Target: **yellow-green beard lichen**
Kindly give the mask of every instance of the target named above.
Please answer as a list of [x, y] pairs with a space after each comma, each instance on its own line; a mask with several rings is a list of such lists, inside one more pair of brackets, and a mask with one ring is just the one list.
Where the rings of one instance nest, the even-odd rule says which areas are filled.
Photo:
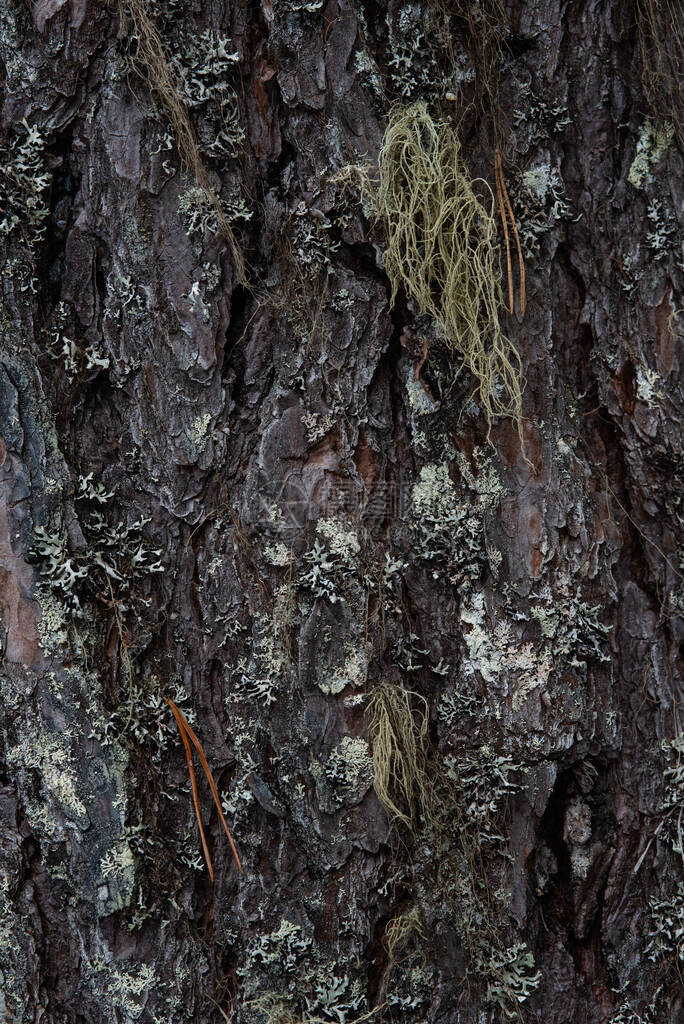
[[391, 284], [391, 302], [403, 288], [419, 314], [432, 316], [439, 327], [445, 344], [457, 360], [456, 376], [465, 366], [477, 380], [476, 392], [490, 422], [496, 416], [512, 416], [522, 437], [522, 367], [518, 351], [502, 331], [499, 319], [502, 302], [496, 237], [498, 228], [491, 208], [487, 209], [478, 198], [462, 160], [459, 141], [451, 125], [432, 118], [424, 101], [405, 107], [392, 110], [379, 155], [377, 182], [364, 167], [345, 168], [340, 178], [357, 184], [385, 231], [387, 242], [383, 263]]
[[[382, 682], [373, 689], [368, 704], [368, 732], [372, 747], [374, 770], [374, 785], [377, 796], [390, 817], [397, 819], [410, 828], [414, 828], [419, 815], [430, 816], [431, 786], [426, 767], [426, 742], [428, 723], [428, 704], [421, 695], [406, 691], [400, 685]], [[409, 700], [413, 697], [422, 702], [423, 708], [415, 715]]]

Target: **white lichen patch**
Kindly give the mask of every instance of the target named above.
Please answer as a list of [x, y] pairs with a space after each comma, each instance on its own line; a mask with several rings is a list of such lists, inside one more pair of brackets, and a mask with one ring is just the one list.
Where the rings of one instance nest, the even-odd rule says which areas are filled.
[[469, 587], [479, 578], [488, 561], [486, 548], [484, 522], [486, 514], [499, 500], [502, 490], [494, 470], [483, 461], [481, 465], [482, 471], [475, 477], [464, 460], [459, 460], [461, 473], [468, 487], [476, 492], [476, 500], [459, 497], [446, 462], [424, 466], [412, 492], [411, 524], [416, 552], [422, 559], [434, 563], [433, 578], [437, 579], [446, 572], [446, 577], [454, 584]]
[[110, 914], [112, 909], [122, 909], [130, 904], [135, 889], [135, 858], [127, 840], [123, 838], [114, 845], [100, 861], [100, 870], [102, 878], [107, 883], [104, 887], [107, 891], [107, 898], [103, 900], [105, 912]]
[[[82, 788], [73, 767], [73, 759], [67, 741], [62, 737], [42, 733], [36, 727], [36, 734], [9, 750], [7, 754], [7, 762], [23, 772], [38, 771], [43, 786], [49, 796], [70, 818], [75, 819], [82, 827], [87, 821], [87, 810], [82, 798]], [[41, 831], [47, 831], [51, 836], [56, 831], [57, 825], [47, 806], [38, 805], [35, 809], [40, 820]]]
[[523, 186], [527, 191], [535, 196], [541, 203], [545, 203], [551, 188], [551, 168], [549, 162], [543, 162], [538, 165], [530, 168], [524, 172], [521, 177], [521, 181]]
[[439, 409], [440, 403], [434, 400], [428, 393], [420, 378], [415, 378], [413, 368], [410, 366], [407, 372], [406, 387], [409, 404], [414, 415], [421, 416], [432, 414]]
[[553, 166], [547, 161], [543, 161], [530, 167], [511, 183], [511, 198], [516, 211], [521, 243], [524, 254], [531, 260], [539, 256], [542, 237], [553, 229], [557, 222], [569, 219], [573, 211], [566, 197], [565, 186], [559, 169]]
[[665, 397], [660, 387], [662, 381], [659, 375], [656, 371], [645, 366], [639, 365], [636, 372], [637, 398], [641, 401], [650, 406], [655, 406]]
[[42, 587], [37, 590], [36, 595], [40, 611], [38, 626], [39, 643], [46, 655], [54, 654], [67, 642], [68, 634], [68, 626], [63, 605], [51, 592]]
[[357, 533], [353, 528], [336, 519], [330, 518], [321, 518], [316, 525], [317, 533], [327, 540], [330, 551], [341, 558], [350, 564], [360, 551], [360, 545]]
[[266, 545], [264, 549], [264, 556], [271, 565], [283, 568], [292, 565], [292, 555], [289, 548], [282, 542], [277, 542], [272, 545]]
[[244, 984], [244, 1007], [258, 1011], [260, 1020], [303, 1020], [324, 1019], [344, 1024], [358, 1018], [361, 1010], [366, 1004], [360, 982], [350, 978], [352, 965], [345, 956], [335, 963], [327, 959], [315, 941], [307, 935], [301, 926], [283, 918], [276, 929], [255, 939], [248, 948], [243, 964], [237, 971]]
[[[521, 643], [518, 630], [511, 620], [504, 618], [489, 627], [484, 592], [476, 592], [462, 607], [460, 617], [466, 628], [463, 636], [468, 652], [464, 665], [466, 673], [478, 673], [486, 683], [496, 684], [506, 692], [512, 692], [513, 711], [518, 711], [531, 693], [546, 688], [552, 669], [552, 662], [547, 653], [537, 651], [532, 643]], [[497, 716], [501, 711], [494, 709]]]
[[419, 481], [413, 486], [412, 497], [413, 509], [418, 517], [427, 518], [436, 522], [446, 522], [451, 514], [457, 500], [454, 483], [451, 478], [448, 465], [444, 463], [440, 465], [434, 464], [426, 465], [421, 469]]
[[318, 798], [322, 809], [327, 813], [333, 813], [341, 807], [355, 805], [362, 799], [372, 786], [374, 777], [373, 761], [368, 743], [361, 737], [344, 736], [338, 746], [334, 748], [325, 762], [313, 761], [309, 767], [316, 784]]
[[104, 1001], [104, 1005], [115, 1011], [121, 1011], [133, 1020], [139, 1019], [143, 1013], [151, 990], [159, 984], [156, 972], [151, 965], [131, 962], [107, 962], [103, 956], [95, 956], [91, 962], [84, 956], [84, 969], [90, 980], [94, 992]]
[[191, 457], [196, 458], [203, 452], [207, 442], [209, 428], [211, 421], [211, 417], [210, 413], [206, 412], [196, 416], [187, 432], [187, 436]]
[[651, 169], [661, 160], [668, 148], [674, 136], [674, 125], [669, 121], [665, 121], [661, 126], [656, 126], [650, 118], [646, 118], [645, 122], [640, 128], [636, 146], [636, 154], [628, 173], [628, 180], [635, 188], [640, 189], [647, 183], [653, 180]]
[[330, 432], [334, 425], [332, 417], [327, 413], [323, 414], [315, 412], [302, 415], [302, 423], [304, 424], [308, 443], [312, 445], [318, 443]]
[[[219, 213], [215, 204], [204, 189], [196, 185], [192, 185], [178, 197], [178, 210], [184, 220], [186, 233], [190, 236], [197, 235], [201, 238], [206, 232], [213, 233], [218, 233], [221, 227]], [[218, 201], [221, 217], [230, 224], [239, 220], [246, 221], [251, 218], [252, 213], [240, 195], [235, 194], [227, 198], [222, 198]]]
[[192, 314], [200, 316], [205, 323], [208, 323], [210, 319], [210, 312], [209, 307], [204, 298], [200, 282], [195, 280], [186, 296], [188, 302], [188, 306]]
[[323, 692], [331, 695], [338, 694], [348, 687], [357, 688], [363, 686], [367, 679], [368, 665], [368, 658], [367, 653], [363, 646], [346, 643], [345, 648], [345, 659], [342, 665], [333, 669], [329, 677], [318, 680], [318, 685]]
[[300, 573], [299, 581], [300, 585], [310, 590], [316, 598], [323, 597], [333, 604], [341, 602], [346, 580], [357, 571], [357, 562], [361, 547], [356, 531], [351, 525], [333, 517], [325, 517], [318, 520], [316, 527], [317, 534], [312, 547], [304, 556], [305, 569]]
[[247, 698], [263, 702], [269, 705], [277, 699], [278, 684], [288, 670], [289, 661], [288, 640], [293, 612], [294, 593], [292, 587], [287, 583], [275, 589], [272, 616], [259, 615], [254, 618], [252, 646], [250, 656], [239, 660], [237, 670], [239, 682], [236, 696], [240, 699]]

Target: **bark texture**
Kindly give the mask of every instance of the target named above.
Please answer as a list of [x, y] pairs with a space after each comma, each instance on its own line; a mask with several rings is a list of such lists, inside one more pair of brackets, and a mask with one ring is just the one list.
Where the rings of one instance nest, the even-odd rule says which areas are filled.
[[[0, 715], [0, 1020], [13, 1024], [234, 1021], [238, 1024], [381, 1021], [477, 1024], [515, 1019], [563, 1024], [673, 1022], [682, 1019], [684, 739], [679, 722], [684, 560], [681, 431], [682, 153], [671, 115], [678, 99], [663, 75], [643, 84], [642, 56], [660, 52], [647, 30], [656, 23], [677, 55], [677, 17], [667, 2], [372, 3], [361, 0], [156, 0], [141, 5], [163, 48], [177, 106], [147, 70], [136, 0], [0, 0], [1, 131], [0, 142], [0, 607], [3, 651]], [[451, 119], [481, 199], [492, 203], [495, 137], [489, 94], [527, 270], [524, 317], [512, 248], [516, 311], [501, 317], [524, 362], [524, 452], [511, 420], [488, 422], [474, 400], [475, 383], [404, 294], [393, 306], [382, 262], [384, 231], [336, 176], [347, 163], [376, 162], [392, 105], [424, 100], [432, 116]], [[175, 701], [203, 743], [243, 863], [239, 874], [199, 767], [199, 800], [216, 877], [212, 886], [201, 850], [183, 747], [165, 697]], [[178, 154], [178, 97], [204, 169], [183, 166]], [[245, 255], [242, 281], [226, 225]]]

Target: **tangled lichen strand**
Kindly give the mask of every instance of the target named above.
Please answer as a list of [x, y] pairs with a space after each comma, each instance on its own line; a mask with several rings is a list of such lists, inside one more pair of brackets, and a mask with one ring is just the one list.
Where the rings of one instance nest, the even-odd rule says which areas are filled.
[[522, 364], [516, 348], [504, 334], [498, 317], [502, 301], [493, 204], [489, 211], [475, 194], [474, 183], [463, 163], [457, 136], [449, 123], [434, 121], [423, 101], [404, 108], [398, 106], [391, 113], [379, 156], [377, 181], [364, 168], [350, 168], [342, 174], [359, 186], [363, 197], [385, 229], [387, 244], [383, 260], [391, 286], [391, 300], [394, 304], [401, 288], [415, 304], [418, 313], [432, 316], [440, 328], [446, 346], [458, 360], [456, 376], [465, 366], [477, 380], [476, 391], [490, 421], [497, 416], [512, 416], [522, 437]]
[[665, 117], [672, 121], [681, 141], [683, 137], [684, 95], [684, 78], [681, 73], [681, 65], [684, 52], [684, 8], [674, 0], [636, 0], [636, 32], [640, 50], [642, 82], [647, 101], [652, 111], [660, 117]]
[[411, 828], [415, 826], [418, 815], [430, 816], [431, 790], [426, 768], [425, 746], [428, 724], [427, 704], [422, 696], [423, 711], [414, 716], [409, 697], [419, 695], [411, 694], [396, 684], [382, 683], [375, 688], [369, 700], [368, 713], [374, 772], [374, 787], [379, 800], [391, 818], [395, 818]]
[[[130, 69], [145, 82], [150, 91], [166, 110], [174, 133], [180, 158], [213, 208], [217, 225], [230, 248], [239, 282], [246, 284], [244, 259], [223, 204], [212, 185], [189, 117], [187, 103], [195, 105], [199, 102], [197, 94], [189, 91], [188, 81], [179, 79], [177, 70], [167, 55], [160, 35], [146, 5], [139, 0], [119, 0], [120, 35], [129, 37], [132, 43], [127, 59]], [[215, 48], [209, 53], [210, 59], [231, 63], [233, 56], [208, 36], [206, 40]], [[239, 127], [235, 124], [225, 137], [223, 148], [229, 151], [239, 142]], [[202, 84], [195, 75], [194, 85], [201, 95]], [[231, 121], [224, 110], [221, 119], [226, 125]], [[196, 61], [195, 47], [190, 47], [191, 61]], [[231, 97], [223, 97], [227, 108], [231, 105]], [[194, 70], [191, 63], [190, 75]]]

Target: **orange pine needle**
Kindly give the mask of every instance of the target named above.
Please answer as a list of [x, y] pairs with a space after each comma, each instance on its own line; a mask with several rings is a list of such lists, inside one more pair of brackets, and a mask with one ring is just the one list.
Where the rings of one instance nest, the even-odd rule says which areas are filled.
[[214, 880], [213, 867], [206, 840], [201, 818], [197, 786], [192, 759], [192, 754], [183, 723], [183, 717], [175, 704], [171, 700], [164, 698], [172, 710], [185, 751], [191, 785], [194, 808], [199, 828], [203, 850], [212, 884]]
[[[172, 700], [165, 697], [164, 699], [171, 709], [176, 720], [186, 751], [193, 789], [193, 797], [196, 790], [196, 783], [194, 779], [194, 773], [191, 762], [191, 752], [187, 740], [188, 736], [197, 751], [201, 764], [210, 787], [215, 804], [222, 824], [230, 844], [233, 855], [239, 871], [242, 872], [241, 862], [221, 806], [219, 794], [212, 773], [200, 742], [184, 715]], [[200, 829], [204, 849], [212, 882], [213, 882], [213, 870], [206, 845], [198, 808], [198, 804], [195, 800], [195, 807]]]
[[[506, 207], [510, 218], [518, 255], [520, 282], [520, 309], [521, 317], [525, 315], [526, 301], [526, 282], [524, 261], [516, 223], [512, 208], [505, 184], [500, 153], [498, 148], [495, 152], [495, 168], [497, 176], [497, 189], [501, 210], [501, 194], [505, 199]], [[511, 295], [510, 260], [508, 233], [504, 221], [504, 230], [506, 238], [507, 252], [509, 267], [509, 299]], [[511, 312], [513, 312], [512, 299], [511, 300]], [[502, 209], [501, 215], [503, 221], [504, 217]]]

